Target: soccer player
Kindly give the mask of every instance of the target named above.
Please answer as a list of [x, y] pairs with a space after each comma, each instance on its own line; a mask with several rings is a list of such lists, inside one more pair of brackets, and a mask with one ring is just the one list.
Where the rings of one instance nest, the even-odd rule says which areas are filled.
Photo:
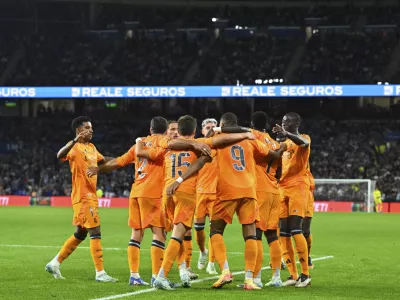
[[[119, 157], [106, 163], [98, 168], [92, 168], [87, 171], [89, 175], [97, 174], [98, 171], [103, 172], [110, 172], [114, 170], [125, 166], [129, 164], [135, 163], [135, 181], [132, 187], [129, 199], [129, 215], [128, 224], [132, 229], [131, 237], [128, 246], [128, 260], [130, 271], [129, 285], [138, 286], [150, 284], [141, 279], [139, 272], [140, 260], [140, 248], [145, 229], [150, 228], [153, 234], [153, 238], [151, 248], [151, 253], [153, 281], [159, 271], [164, 254], [165, 244], [165, 220], [162, 208], [162, 198], [164, 174], [164, 166], [162, 160], [149, 160], [141, 158], [138, 159], [136, 155], [135, 146], [132, 146], [126, 153]], [[161, 140], [165, 139], [165, 135], [168, 125], [167, 120], [162, 117], [155, 117], [151, 120], [150, 127], [150, 135], [142, 139], [147, 148], [159, 145]]]
[[[162, 265], [154, 284], [156, 288], [171, 290], [172, 289], [167, 278], [173, 264], [179, 253], [185, 233], [192, 228], [194, 211], [196, 206], [196, 176], [193, 176], [190, 180], [186, 181], [181, 187], [175, 196], [168, 198], [165, 207], [167, 217], [173, 224], [172, 236], [166, 250]], [[202, 154], [191, 151], [177, 151], [159, 148], [154, 148], [147, 150], [143, 150], [143, 146], [140, 140], [137, 140], [136, 151], [138, 157], [146, 158], [150, 160], [156, 160], [162, 158], [164, 162], [165, 178], [166, 185], [168, 185], [177, 179], [182, 173], [182, 171], [198, 158]], [[178, 131], [181, 138], [192, 140], [196, 132], [197, 120], [190, 116], [183, 116], [178, 121]], [[181, 280], [184, 287], [190, 287], [190, 275], [187, 269], [184, 254], [178, 262]], [[168, 144], [164, 143], [163, 148], [168, 148]]]
[[308, 248], [308, 265], [309, 269], [313, 269], [315, 267], [314, 266], [311, 259], [311, 250], [313, 237], [311, 231], [311, 224], [313, 216], [314, 210], [314, 195], [315, 183], [314, 178], [310, 170], [310, 164], [308, 164], [307, 169], [307, 175], [309, 179], [310, 185], [310, 189], [308, 194], [307, 205], [305, 216], [302, 226], [303, 230], [303, 234], [306, 240]]
[[[272, 131], [280, 136], [286, 137], [287, 150], [282, 157], [282, 172], [279, 185], [282, 198], [280, 216], [280, 233], [283, 252], [287, 265], [291, 275], [287, 281], [282, 284], [285, 286], [294, 285], [297, 287], [305, 287], [311, 283], [308, 267], [308, 254], [307, 243], [302, 231], [302, 223], [305, 216], [306, 206], [310, 187], [306, 169], [309, 162], [310, 148], [311, 138], [307, 135], [303, 134], [299, 134], [298, 129], [301, 122], [300, 116], [296, 113], [291, 112], [284, 116], [282, 122], [282, 126], [276, 124]], [[301, 267], [301, 273], [298, 277], [291, 237], [295, 240], [297, 252]]]
[[[199, 171], [197, 179], [197, 197], [194, 225], [196, 233], [196, 240], [200, 250], [200, 254], [197, 266], [199, 270], [206, 268], [206, 273], [213, 275], [218, 274], [215, 268], [214, 261], [214, 257], [211, 245], [211, 239], [208, 244], [209, 252], [205, 246], [205, 220], [206, 216], [210, 216], [212, 206], [216, 198], [216, 189], [218, 169], [217, 160], [213, 159], [211, 163], [207, 164]], [[209, 119], [205, 119], [202, 123], [202, 133], [204, 137], [207, 137], [211, 130], [217, 126], [217, 121], [211, 118]], [[207, 269], [205, 265], [207, 257], [209, 259]]]
[[[272, 279], [265, 285], [280, 287], [282, 283], [280, 275], [281, 263], [282, 255], [277, 232], [279, 225], [279, 211], [281, 199], [277, 183], [276, 172], [281, 163], [281, 158], [269, 161], [266, 161], [263, 156], [256, 156], [257, 194], [257, 200], [259, 208], [259, 220], [256, 231], [258, 251], [254, 282], [258, 286], [262, 287], [261, 276], [261, 271], [263, 259], [263, 255], [262, 234], [264, 234], [269, 245], [270, 253], [270, 258], [272, 273]], [[280, 144], [271, 138], [266, 131], [268, 123], [268, 117], [265, 112], [260, 111], [253, 113], [252, 122], [253, 132], [258, 140], [273, 150], [280, 149]]]
[[[256, 202], [256, 190], [255, 161], [254, 156], [257, 154], [275, 159], [280, 157], [284, 151], [282, 150], [276, 152], [271, 150], [260, 142], [256, 141], [242, 140], [231, 145], [216, 149], [216, 156], [218, 165], [217, 188], [217, 198], [213, 206], [211, 216], [211, 231], [210, 236], [215, 257], [222, 271], [220, 278], [213, 284], [212, 288], [220, 288], [224, 285], [232, 282], [232, 275], [229, 268], [226, 253], [226, 249], [223, 237], [223, 233], [227, 223], [231, 224], [235, 211], [238, 216], [239, 221], [242, 225], [243, 235], [245, 242], [245, 280], [243, 288], [248, 290], [261, 289], [253, 281], [253, 275], [256, 263], [257, 254], [256, 231], [255, 222], [258, 215], [258, 206]], [[221, 127], [237, 127], [237, 116], [231, 113], [227, 113], [222, 116], [220, 123]], [[197, 164], [193, 164], [182, 177], [182, 181], [189, 177], [195, 170]], [[179, 182], [174, 182], [174, 185], [179, 185]], [[214, 128], [217, 133], [220, 129]], [[231, 136], [229, 134], [221, 136]]]
[[100, 221], [100, 217], [98, 213], [98, 201], [96, 193], [97, 176], [90, 177], [86, 175], [86, 171], [89, 166], [94, 166], [105, 163], [105, 158], [99, 153], [94, 145], [90, 142], [93, 135], [93, 130], [90, 118], [85, 116], [81, 116], [72, 121], [72, 129], [75, 133], [75, 138], [62, 147], [57, 154], [57, 158], [63, 161], [69, 161], [72, 177], [72, 192], [71, 197], [74, 214], [73, 219], [73, 223], [76, 227], [76, 232], [66, 241], [58, 254], [46, 265], [45, 270], [50, 273], [57, 279], [66, 279], [61, 275], [60, 268], [60, 264], [71, 255], [74, 250], [79, 246], [89, 232], [90, 238], [90, 250], [96, 273], [95, 280], [103, 282], [115, 282], [118, 280], [110, 276], [104, 271], [101, 240]]
[[376, 212], [381, 213], [382, 211], [382, 196], [381, 192], [378, 188], [378, 186], [377, 185], [373, 193], [375, 205]]
[[[182, 245], [182, 249], [180, 250], [180, 254], [178, 260], [180, 260], [182, 256], [186, 263], [186, 267], [189, 274], [190, 280], [194, 280], [198, 278], [198, 274], [195, 274], [190, 267], [191, 263], [193, 250], [192, 237], [192, 229], [189, 229], [186, 233], [183, 240]], [[174, 120], [169, 120], [168, 125], [167, 136], [171, 139], [175, 139], [179, 138], [178, 127], [178, 123]], [[166, 218], [167, 226], [169, 229], [168, 231], [172, 230], [171, 224], [169, 224], [169, 220]], [[167, 195], [164, 195], [163, 203], [166, 203], [167, 199]]]

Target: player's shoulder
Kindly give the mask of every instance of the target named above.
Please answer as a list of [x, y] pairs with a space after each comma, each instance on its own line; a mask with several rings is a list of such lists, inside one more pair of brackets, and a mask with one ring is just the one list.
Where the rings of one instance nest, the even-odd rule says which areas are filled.
[[311, 139], [309, 135], [303, 133], [299, 135], [302, 136], [302, 137], [307, 139], [307, 140], [311, 141]]

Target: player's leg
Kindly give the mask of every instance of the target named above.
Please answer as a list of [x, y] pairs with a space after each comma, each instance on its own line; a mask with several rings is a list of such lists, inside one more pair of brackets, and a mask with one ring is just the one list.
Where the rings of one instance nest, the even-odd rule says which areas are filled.
[[208, 254], [208, 252], [205, 246], [205, 224], [206, 208], [207, 194], [197, 194], [196, 208], [194, 220], [194, 225], [196, 237], [196, 241], [200, 251], [199, 260], [198, 258], [197, 268], [200, 270], [206, 268], [206, 261]]
[[296, 246], [296, 250], [300, 264], [301, 269], [301, 273], [296, 284], [296, 287], [306, 287], [312, 281], [309, 275], [308, 264], [308, 254], [307, 243], [305, 238], [302, 232], [302, 227], [303, 217], [296, 215], [291, 215], [288, 219], [288, 225], [290, 229], [290, 233], [295, 241]]
[[45, 270], [53, 275], [57, 279], [66, 279], [61, 275], [60, 268], [60, 264], [72, 254], [72, 253], [87, 236], [87, 230], [83, 227], [77, 226], [74, 234], [66, 240], [63, 246], [57, 255], [46, 265]]
[[165, 233], [164, 228], [158, 227], [152, 227], [151, 229], [153, 233], [153, 238], [151, 248], [152, 271], [152, 283], [153, 283], [159, 272], [161, 267], [164, 255], [165, 249]]
[[[173, 222], [174, 224], [170, 240], [166, 249], [161, 267], [156, 280], [154, 282], [155, 288], [171, 290], [172, 289], [168, 280], [167, 277], [171, 269], [173, 264], [179, 253], [185, 234], [193, 225], [193, 219], [196, 202], [195, 195], [185, 194], [187, 193], [177, 192], [175, 196], [168, 201], [167, 205], [168, 215], [173, 215]], [[180, 269], [180, 276], [184, 287], [190, 287], [190, 279], [189, 274], [186, 268], [186, 262], [182, 259], [178, 261]]]
[[313, 266], [311, 258], [311, 252], [313, 236], [310, 229], [311, 229], [312, 217], [310, 217], [306, 216], [303, 220], [302, 228], [304, 237], [305, 237], [307, 243], [308, 253], [308, 265], [309, 269], [313, 269], [314, 266]]
[[282, 255], [287, 268], [290, 274], [289, 278], [283, 283], [283, 286], [294, 286], [297, 282], [298, 276], [298, 272], [295, 259], [294, 250], [291, 237], [290, 230], [288, 223], [288, 218], [280, 218], [280, 235], [279, 239], [281, 245]]
[[268, 193], [266, 197], [268, 205], [268, 213], [267, 226], [266, 231], [264, 231], [267, 241], [269, 245], [270, 253], [270, 260], [272, 272], [272, 277], [271, 281], [266, 284], [266, 286], [273, 286], [278, 287], [282, 286], [282, 283], [280, 275], [281, 264], [282, 256], [281, 247], [279, 242], [278, 233], [279, 224], [280, 206], [281, 199], [279, 194]]
[[193, 251], [192, 232], [192, 228], [190, 228], [185, 234], [182, 245], [183, 245], [183, 259], [185, 263], [186, 268], [189, 273], [190, 279], [193, 280], [197, 279], [199, 277], [198, 274], [194, 273], [191, 268], [191, 263]]
[[239, 200], [239, 202], [236, 211], [239, 221], [242, 225], [242, 232], [245, 243], [245, 251], [244, 255], [245, 261], [245, 279], [243, 288], [247, 290], [260, 289], [260, 287], [255, 284], [253, 280], [257, 259], [258, 247], [257, 249], [256, 226], [256, 221], [258, 221], [259, 214], [257, 200], [248, 198]]

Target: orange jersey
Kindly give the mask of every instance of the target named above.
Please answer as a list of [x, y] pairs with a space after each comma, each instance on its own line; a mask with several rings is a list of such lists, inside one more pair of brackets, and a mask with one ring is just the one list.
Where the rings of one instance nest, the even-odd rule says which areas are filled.
[[71, 173], [72, 173], [72, 192], [71, 196], [72, 200], [72, 204], [78, 203], [82, 199], [97, 199], [96, 192], [97, 180], [97, 176], [88, 177], [86, 174], [88, 167], [93, 166], [97, 166], [100, 161], [104, 160], [103, 155], [99, 153], [94, 145], [90, 143], [88, 144], [76, 143], [73, 147], [68, 153], [67, 156], [61, 159], [63, 161], [69, 161]]
[[309, 163], [306, 170], [307, 174], [310, 184], [310, 189], [313, 191], [315, 188], [315, 181], [313, 176], [310, 170], [310, 166]]
[[[257, 191], [266, 192], [275, 194], [279, 194], [279, 191], [276, 178], [275, 177], [277, 169], [281, 163], [281, 160], [271, 160], [268, 162], [263, 155], [257, 155], [256, 158]], [[271, 150], [276, 150], [280, 148], [280, 144], [271, 138], [269, 134], [265, 132], [261, 132], [256, 130], [252, 130], [252, 132], [256, 137], [259, 141], [268, 146]]]
[[269, 148], [258, 140], [244, 140], [228, 147], [217, 149], [217, 153], [216, 157], [218, 166], [217, 193], [217, 198], [220, 200], [230, 200], [242, 198], [251, 198], [256, 199], [256, 185], [257, 185], [255, 156], [260, 155], [266, 156], [269, 152]]
[[[309, 161], [310, 150], [310, 146], [306, 147], [302, 147], [295, 144], [295, 143], [288, 139], [284, 142], [287, 144], [288, 148], [284, 153], [282, 157], [282, 174], [280, 184], [283, 187], [302, 182], [304, 182], [309, 186], [309, 180], [307, 174], [307, 168]], [[307, 139], [311, 145], [311, 140], [309, 136], [304, 134], [301, 134], [302, 137]]]
[[[135, 146], [132, 146], [125, 154], [117, 158], [118, 165], [125, 166], [131, 163], [135, 163], [135, 181], [132, 187], [130, 195], [131, 198], [140, 198], [144, 197], [149, 198], [161, 198], [163, 189], [164, 173], [164, 167], [162, 158], [151, 160], [136, 157]], [[165, 136], [161, 135], [154, 135], [143, 138], [144, 149], [148, 149], [153, 146], [158, 146]]]
[[[165, 188], [173, 183], [176, 179], [180, 177], [194, 161], [196, 161], [198, 157], [197, 154], [192, 151], [180, 151], [172, 150], [168, 149], [168, 143], [169, 139], [165, 138], [160, 141], [159, 145], [160, 147], [151, 148], [149, 153], [151, 158], [155, 160], [161, 158], [164, 163], [164, 176]], [[177, 191], [183, 192], [189, 194], [195, 194], [196, 192], [197, 174], [187, 179], [181, 183]], [[165, 189], [164, 190], [165, 195]]]
[[[210, 163], [206, 163], [203, 168], [199, 171], [197, 178], [197, 193], [202, 194], [215, 194], [216, 192], [217, 185], [218, 169], [217, 159], [215, 157]], [[200, 138], [195, 140], [201, 142], [208, 144], [204, 138]]]

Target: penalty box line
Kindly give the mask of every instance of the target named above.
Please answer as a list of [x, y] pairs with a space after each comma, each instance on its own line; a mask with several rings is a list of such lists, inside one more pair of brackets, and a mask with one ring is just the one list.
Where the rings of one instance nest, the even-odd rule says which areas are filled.
[[[133, 292], [126, 293], [122, 294], [113, 295], [105, 297], [92, 299], [93, 300], [110, 300], [128, 297], [141, 294], [157, 291], [157, 289], [153, 288], [147, 288], [149, 289], [144, 289]], [[209, 277], [192, 281], [190, 282], [193, 283], [199, 283], [210, 280], [217, 279], [220, 277], [218, 276], [211, 276], [213, 277]], [[331, 259], [335, 257], [333, 256], [325, 256], [321, 257], [313, 258], [313, 261], [317, 261]], [[246, 273], [243, 271], [237, 271], [239, 272], [235, 272], [231, 273], [234, 275], [238, 275]], [[262, 270], [272, 269], [268, 265], [267, 267], [263, 267]]]

